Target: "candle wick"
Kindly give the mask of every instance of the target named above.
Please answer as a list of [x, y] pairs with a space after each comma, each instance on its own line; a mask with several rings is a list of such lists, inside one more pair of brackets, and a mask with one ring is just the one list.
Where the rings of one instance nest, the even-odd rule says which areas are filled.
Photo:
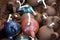
[[17, 0], [17, 4], [18, 2], [21, 7], [21, 2], [18, 0]]
[[43, 0], [37, 0], [38, 3]]
[[44, 6], [46, 7], [43, 8], [47, 8], [46, 4], [44, 0], [39, 0], [37, 1], [38, 3], [42, 1]]
[[48, 18], [43, 14], [43, 18], [46, 19]]
[[34, 40], [34, 38], [30, 36], [29, 37], [33, 40]]
[[29, 7], [28, 5], [23, 5], [25, 6], [20, 6], [19, 9], [20, 10], [22, 9], [20, 8]]
[[30, 25], [31, 20], [30, 15], [30, 13], [28, 13], [28, 24], [26, 25]]
[[17, 4], [18, 2], [21, 8], [21, 5], [23, 5], [25, 1], [26, 0], [23, 0], [22, 4], [19, 0], [17, 0]]
[[13, 15], [9, 14], [9, 16], [7, 22], [10, 20], [12, 20], [11, 16]]
[[34, 40], [33, 36], [32, 39], [33, 40]]
[[16, 1], [20, 4], [20, 6], [24, 4], [25, 0], [23, 0], [22, 4], [19, 0]]
[[12, 39], [14, 37], [9, 37], [9, 39]]
[[37, 14], [33, 9], [31, 6], [30, 8], [32, 11], [35, 16]]
[[20, 4], [23, 5], [25, 1], [26, 0], [22, 0], [24, 1]]
[[56, 24], [53, 22], [49, 25], [51, 27]]
[[46, 9], [47, 9], [47, 8], [46, 4], [44, 0], [42, 0], [43, 3]]
[[27, 5], [23, 5], [25, 6], [21, 6], [20, 8], [26, 7], [30, 7]]
[[21, 36], [21, 39], [23, 39], [23, 36]]
[[15, 17], [18, 17], [17, 13], [16, 15], [15, 13]]

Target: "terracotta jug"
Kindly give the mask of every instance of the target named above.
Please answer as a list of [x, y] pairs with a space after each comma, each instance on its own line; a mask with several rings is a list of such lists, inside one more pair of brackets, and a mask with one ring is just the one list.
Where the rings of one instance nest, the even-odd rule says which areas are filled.
[[56, 11], [53, 7], [49, 6], [46, 7], [48, 8], [44, 11], [49, 15], [47, 16], [55, 16], [56, 15]]
[[50, 40], [52, 36], [52, 35], [58, 38], [58, 33], [54, 32], [54, 30], [50, 28], [49, 29], [47, 25], [42, 26], [39, 30], [38, 35], [39, 40]]
[[28, 19], [26, 19], [28, 18], [24, 19], [21, 25], [22, 27], [22, 29], [25, 34], [34, 38], [36, 33], [37, 33], [37, 32], [39, 28], [38, 22], [34, 19], [32, 17], [29, 25], [26, 23], [28, 23]]

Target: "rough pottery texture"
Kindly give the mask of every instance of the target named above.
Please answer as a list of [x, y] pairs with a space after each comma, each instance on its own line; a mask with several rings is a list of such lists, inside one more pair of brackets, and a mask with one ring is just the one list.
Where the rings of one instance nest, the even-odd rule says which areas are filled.
[[[35, 35], [37, 32], [39, 28], [37, 21], [31, 18], [31, 20], [30, 25], [27, 25], [28, 21], [28, 19], [24, 19], [24, 21], [22, 23], [22, 29], [25, 33], [30, 36], [35, 37]], [[28, 33], [29, 33], [30, 34], [28, 34]]]

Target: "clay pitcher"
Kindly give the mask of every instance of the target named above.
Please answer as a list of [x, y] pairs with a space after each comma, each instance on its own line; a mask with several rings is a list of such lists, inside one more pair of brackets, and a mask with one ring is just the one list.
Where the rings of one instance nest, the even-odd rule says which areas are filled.
[[28, 23], [28, 19], [26, 19], [28, 18], [24, 19], [21, 25], [22, 27], [22, 29], [25, 34], [34, 38], [36, 33], [37, 33], [37, 32], [39, 28], [39, 27], [38, 23], [35, 19], [31, 18], [30, 25], [26, 24]]
[[50, 28], [49, 29], [46, 25], [44, 26], [43, 26], [40, 28], [37, 36], [38, 36], [39, 40], [50, 40], [53, 34], [55, 37], [58, 37], [58, 33], [54, 32], [54, 30]]

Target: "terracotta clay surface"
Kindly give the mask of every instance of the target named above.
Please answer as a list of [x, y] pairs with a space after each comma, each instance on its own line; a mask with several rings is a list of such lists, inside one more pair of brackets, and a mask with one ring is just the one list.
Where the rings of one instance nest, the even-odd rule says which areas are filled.
[[39, 28], [39, 26], [36, 20], [35, 20], [31, 18], [31, 20], [30, 25], [27, 25], [28, 21], [28, 19], [24, 19], [24, 22], [23, 20], [21, 27], [22, 25], [22, 30], [28, 35], [34, 37], [35, 37], [35, 35], [37, 32]]

